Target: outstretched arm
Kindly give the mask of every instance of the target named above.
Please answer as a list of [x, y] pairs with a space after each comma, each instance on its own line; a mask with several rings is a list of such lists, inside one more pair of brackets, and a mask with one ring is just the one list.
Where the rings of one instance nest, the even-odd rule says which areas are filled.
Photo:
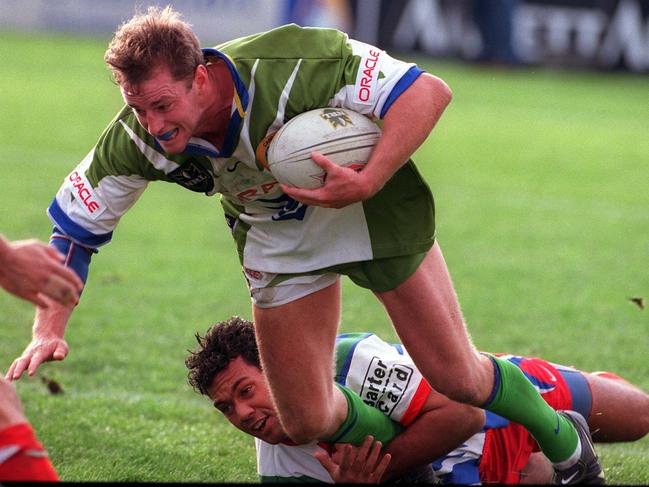
[[32, 332], [32, 339], [21, 356], [14, 360], [7, 372], [6, 379], [11, 380], [18, 380], [26, 370], [30, 377], [33, 376], [39, 366], [45, 361], [62, 360], [68, 355], [68, 345], [64, 339], [64, 335], [68, 320], [75, 306], [66, 306], [50, 301], [45, 309], [38, 306]]

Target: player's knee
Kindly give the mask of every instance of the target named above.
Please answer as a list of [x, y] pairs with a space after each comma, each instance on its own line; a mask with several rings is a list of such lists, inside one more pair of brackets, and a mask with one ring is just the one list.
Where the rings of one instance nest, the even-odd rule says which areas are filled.
[[322, 439], [326, 437], [327, 430], [326, 429], [331, 420], [330, 416], [331, 412], [324, 408], [314, 407], [304, 408], [294, 408], [290, 411], [286, 411], [281, 417], [287, 419], [282, 421], [285, 432], [291, 440], [298, 444], [303, 444]]
[[494, 373], [490, 359], [483, 355], [475, 354], [475, 360], [467, 360], [457, 361], [451, 364], [447, 364], [448, 370], [452, 370], [452, 373], [438, 373], [434, 375], [434, 381], [430, 383], [435, 389], [454, 401], [479, 407], [484, 404], [492, 391], [494, 380], [493, 381]]
[[292, 418], [285, 427], [285, 432], [294, 443], [301, 444], [306, 444], [324, 438], [325, 432], [322, 427], [322, 421], [314, 421], [308, 418], [306, 419], [300, 420], [296, 418]]
[[474, 375], [467, 375], [460, 377], [456, 376], [448, 378], [451, 380], [442, 380], [436, 387], [437, 390], [449, 398], [457, 402], [478, 406], [485, 402], [485, 395], [482, 386]]
[[478, 406], [482, 405], [485, 402], [480, 391], [480, 388], [474, 387], [466, 387], [468, 386], [463, 384], [459, 387], [452, 389], [447, 393], [444, 394], [451, 399], [457, 402]]

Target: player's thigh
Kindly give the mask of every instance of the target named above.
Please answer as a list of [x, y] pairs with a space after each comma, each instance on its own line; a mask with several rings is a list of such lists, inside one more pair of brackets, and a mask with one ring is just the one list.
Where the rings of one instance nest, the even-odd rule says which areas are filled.
[[[297, 397], [303, 399], [311, 397], [320, 398], [331, 392], [333, 371], [333, 354], [337, 329], [340, 317], [340, 280], [334, 274], [312, 280], [293, 278], [284, 279], [278, 285], [263, 289], [265, 297], [253, 291], [253, 315], [258, 345], [263, 368], [273, 391], [280, 401], [285, 397], [290, 401]], [[273, 292], [282, 298], [280, 304], [271, 300]]]
[[[446, 394], [447, 387], [466, 387], [468, 391], [459, 391], [486, 398], [491, 390], [493, 370], [489, 359], [480, 355], [472, 344], [464, 322], [453, 284], [439, 245], [435, 243], [414, 273], [393, 290], [375, 293], [386, 308], [401, 339], [425, 377]], [[448, 370], [454, 370], [453, 378], [449, 377]]]

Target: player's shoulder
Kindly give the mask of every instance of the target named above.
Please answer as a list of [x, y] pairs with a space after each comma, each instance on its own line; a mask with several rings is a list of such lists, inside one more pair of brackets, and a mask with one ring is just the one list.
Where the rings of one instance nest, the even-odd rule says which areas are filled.
[[374, 358], [380, 358], [399, 361], [409, 361], [410, 359], [407, 353], [401, 344], [395, 344], [389, 343], [373, 333], [366, 332], [343, 333], [336, 337], [335, 350], [336, 367], [337, 375], [346, 375], [349, 368], [352, 362], [361, 363], [370, 361]]
[[342, 54], [342, 47], [348, 40], [347, 34], [336, 29], [317, 27], [302, 27], [295, 24], [286, 24], [267, 31], [235, 39], [216, 46], [217, 49], [234, 59], [245, 59], [270, 58], [274, 59], [307, 58], [325, 59], [330, 58], [339, 58]]
[[267, 443], [255, 437], [255, 443], [257, 459], [257, 472], [262, 483], [307, 483], [320, 482], [331, 483], [331, 478], [324, 468], [314, 456], [316, 451], [325, 451], [321, 444], [314, 442], [302, 445], [274, 444]]

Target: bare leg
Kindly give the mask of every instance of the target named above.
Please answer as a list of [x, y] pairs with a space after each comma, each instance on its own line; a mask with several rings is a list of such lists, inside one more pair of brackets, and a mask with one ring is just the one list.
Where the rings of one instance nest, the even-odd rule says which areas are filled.
[[335, 339], [340, 317], [340, 279], [335, 284], [297, 300], [275, 308], [260, 308], [253, 305], [254, 320], [261, 363], [274, 398], [282, 426], [291, 439], [299, 444], [331, 436], [345, 419], [347, 412], [347, 402], [341, 392], [334, 386], [333, 377], [334, 366], [333, 362]]
[[592, 409], [588, 422], [594, 441], [599, 442], [611, 442], [634, 441], [644, 437], [649, 431], [649, 396], [639, 388], [623, 380], [611, 379], [588, 373], [584, 373], [589, 383], [592, 394]]
[[493, 366], [490, 359], [478, 353], [471, 341], [466, 328], [454, 288], [439, 246], [435, 244], [415, 273], [395, 289], [376, 294], [386, 308], [403, 343], [421, 371], [434, 388], [454, 400], [479, 406], [484, 404], [492, 390], [493, 382]]
[[553, 476], [553, 467], [549, 460], [540, 452], [532, 453], [527, 464], [521, 472], [520, 484], [527, 485], [534, 485], [551, 484]]
[[[384, 293], [377, 293], [387, 310], [398, 334], [424, 376], [435, 389], [453, 400], [484, 408], [522, 425], [532, 434], [547, 457], [555, 463], [555, 468], [565, 472], [577, 463], [579, 452], [579, 439], [576, 428], [568, 419], [561, 416], [546, 403], [531, 383], [516, 366], [505, 360], [493, 359], [478, 353], [471, 341], [463, 319], [459, 304], [441, 251], [436, 243], [431, 249], [415, 273], [395, 289]], [[595, 472], [599, 466], [593, 463], [591, 471]], [[498, 381], [494, 380], [497, 366]], [[591, 450], [582, 450], [585, 456]]]

